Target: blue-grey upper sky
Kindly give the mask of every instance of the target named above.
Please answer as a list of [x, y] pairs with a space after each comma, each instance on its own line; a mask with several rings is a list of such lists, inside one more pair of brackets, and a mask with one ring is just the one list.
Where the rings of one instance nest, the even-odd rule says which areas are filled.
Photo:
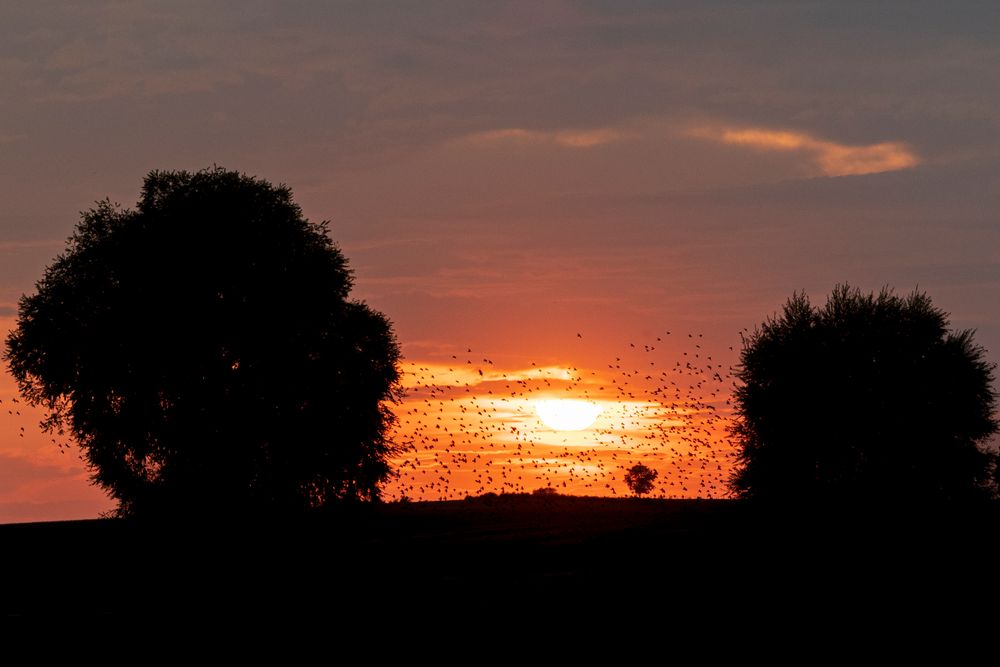
[[[838, 281], [869, 288], [925, 289], [958, 327], [975, 329], [994, 360], [1000, 352], [1000, 133], [1000, 4], [993, 2], [385, 2], [94, 2], [5, 3], [0, 15], [0, 325], [11, 326], [18, 296], [28, 291], [71, 232], [82, 210], [105, 197], [131, 206], [148, 170], [224, 166], [290, 185], [308, 217], [327, 220], [356, 271], [356, 293], [393, 318], [407, 357], [419, 360], [465, 344], [512, 357], [557, 358], [567, 332], [590, 331], [595, 347], [674, 325], [700, 328], [718, 346], [732, 345], [736, 331], [770, 314], [796, 289], [821, 300]], [[0, 455], [46, 462], [40, 441], [7, 443], [0, 433]], [[0, 487], [0, 502], [28, 493]], [[12, 394], [10, 378], [2, 379], [0, 393]]]

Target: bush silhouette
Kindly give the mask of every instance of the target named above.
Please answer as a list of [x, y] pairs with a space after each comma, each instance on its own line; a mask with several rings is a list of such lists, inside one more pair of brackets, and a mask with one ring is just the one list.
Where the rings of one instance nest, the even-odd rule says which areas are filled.
[[659, 473], [640, 463], [629, 468], [624, 478], [627, 485], [634, 494], [639, 497], [648, 493], [653, 489], [653, 484]]
[[197, 172], [153, 172], [147, 176], [135, 211], [103, 201], [85, 213], [66, 249], [45, 272], [34, 295], [21, 298], [18, 324], [7, 339], [6, 358], [24, 396], [50, 411], [44, 428], [70, 432], [80, 445], [96, 482], [117, 499], [122, 514], [195, 510], [299, 511], [343, 499], [377, 500], [394, 448], [387, 435], [394, 419], [388, 405], [399, 399], [398, 348], [388, 319], [348, 296], [353, 277], [340, 250], [327, 235], [326, 224], [305, 221], [288, 188], [217, 168]]
[[974, 344], [972, 331], [948, 332], [948, 315], [933, 306], [925, 294], [915, 292], [904, 299], [887, 290], [869, 295], [844, 285], [836, 288], [823, 308], [813, 308], [805, 294], [794, 294], [781, 312], [744, 339], [735, 395], [737, 418], [733, 430], [739, 449], [739, 464], [731, 482], [731, 490], [740, 497], [770, 500], [916, 500], [929, 501], [964, 500], [988, 495], [996, 490], [991, 475], [992, 455], [979, 447], [997, 430], [992, 386], [994, 366], [984, 360], [985, 351]]

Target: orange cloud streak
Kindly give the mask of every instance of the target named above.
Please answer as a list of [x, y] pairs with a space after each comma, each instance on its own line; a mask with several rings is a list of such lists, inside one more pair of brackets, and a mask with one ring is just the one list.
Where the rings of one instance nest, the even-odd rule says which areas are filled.
[[553, 145], [569, 148], [591, 148], [608, 144], [622, 140], [628, 137], [627, 133], [611, 128], [599, 128], [583, 130], [569, 130], [547, 131], [528, 130], [520, 128], [506, 128], [475, 133], [462, 137], [461, 141], [475, 144], [486, 145], [509, 143], [515, 143], [539, 145]]
[[743, 146], [768, 151], [798, 151], [809, 155], [824, 176], [840, 176], [869, 174], [901, 170], [913, 167], [920, 163], [920, 159], [906, 144], [899, 142], [883, 142], [866, 145], [848, 145], [817, 138], [803, 132], [754, 128], [711, 128], [701, 127], [689, 131], [691, 136], [727, 144]]

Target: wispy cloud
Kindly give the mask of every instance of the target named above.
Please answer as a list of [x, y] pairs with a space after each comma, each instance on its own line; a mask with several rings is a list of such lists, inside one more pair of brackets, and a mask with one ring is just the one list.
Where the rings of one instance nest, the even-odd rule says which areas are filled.
[[454, 364], [445, 364], [432, 362], [410, 363], [405, 367], [402, 382], [405, 388], [429, 387], [448, 388], [458, 386], [472, 386], [490, 382], [549, 381], [582, 382], [577, 369], [554, 365], [547, 366], [504, 370], [496, 369], [491, 360], [458, 359], [456, 355]]
[[829, 176], [861, 175], [901, 170], [913, 167], [920, 163], [920, 158], [903, 142], [885, 142], [863, 145], [851, 145], [818, 138], [804, 132], [748, 127], [695, 127], [688, 132], [690, 136], [717, 142], [767, 151], [798, 152], [806, 156], [819, 170], [822, 175]]
[[66, 244], [65, 240], [15, 240], [11, 241], [0, 241], [0, 252], [11, 251], [17, 251], [25, 249], [46, 248], [55, 248]]
[[628, 138], [629, 134], [613, 128], [598, 128], [578, 130], [563, 130], [547, 131], [529, 130], [521, 128], [504, 128], [465, 135], [460, 140], [466, 143], [482, 145], [513, 144], [545, 144], [571, 148], [591, 148], [608, 144]]

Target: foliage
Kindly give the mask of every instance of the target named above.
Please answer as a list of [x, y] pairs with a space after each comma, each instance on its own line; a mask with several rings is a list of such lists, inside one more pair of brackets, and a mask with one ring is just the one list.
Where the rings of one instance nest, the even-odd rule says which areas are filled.
[[543, 497], [554, 497], [559, 495], [557, 490], [552, 487], [541, 487], [532, 491], [531, 494], [532, 496]]
[[634, 465], [627, 471], [624, 479], [629, 488], [635, 495], [640, 497], [650, 492], [653, 488], [654, 482], [658, 475], [656, 471], [643, 464], [639, 463]]
[[18, 325], [7, 338], [6, 358], [25, 398], [48, 409], [47, 430], [68, 429], [80, 445], [95, 481], [118, 500], [122, 514], [158, 511], [245, 509], [291, 511], [322, 506], [338, 499], [378, 499], [380, 483], [391, 473], [387, 459], [396, 451], [387, 434], [394, 420], [388, 405], [399, 399], [398, 347], [388, 318], [348, 296], [353, 280], [345, 258], [328, 236], [326, 224], [305, 221], [288, 188], [218, 168], [197, 172], [154, 172], [147, 175], [136, 210], [124, 209], [105, 200], [84, 214], [66, 249], [45, 272], [34, 295], [21, 297]]
[[845, 285], [836, 287], [823, 308], [813, 308], [805, 294], [794, 294], [779, 316], [771, 318], [744, 340], [735, 395], [737, 417], [733, 432], [739, 447], [739, 463], [730, 487], [739, 497], [772, 500], [962, 500], [988, 495], [996, 488], [990, 474], [993, 456], [981, 447], [998, 428], [994, 414], [993, 365], [986, 362], [984, 350], [973, 343], [973, 331], [948, 332], [948, 315], [934, 307], [926, 294], [916, 292], [902, 298], [887, 290], [869, 295]]

